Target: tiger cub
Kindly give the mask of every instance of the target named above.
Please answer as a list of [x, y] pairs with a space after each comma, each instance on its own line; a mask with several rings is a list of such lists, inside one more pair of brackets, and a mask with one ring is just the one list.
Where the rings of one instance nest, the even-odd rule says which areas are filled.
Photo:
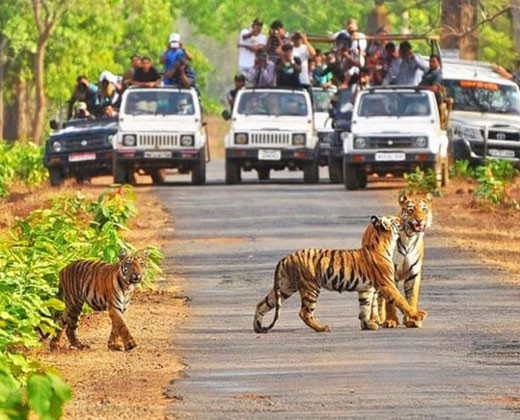
[[[428, 315], [425, 311], [412, 309], [397, 289], [394, 282], [394, 267], [392, 258], [402, 224], [401, 218], [392, 216], [384, 217], [372, 216], [368, 229], [372, 229], [371, 240], [363, 248], [355, 250], [302, 249], [284, 257], [276, 265], [273, 289], [257, 304], [254, 319], [254, 332], [265, 333], [272, 329], [278, 319], [281, 303], [298, 290], [301, 298], [300, 318], [311, 328], [318, 332], [330, 331], [330, 326], [319, 324], [314, 317], [314, 313], [321, 287], [333, 291], [359, 291], [361, 308], [359, 316], [364, 329], [377, 329], [378, 325], [370, 320], [373, 293], [377, 289], [388, 301], [394, 303], [412, 319], [422, 320]], [[266, 327], [262, 326], [263, 316], [275, 307], [275, 314], [272, 323]]]
[[137, 346], [126, 325], [123, 315], [129, 305], [131, 296], [135, 288], [145, 276], [149, 250], [139, 251], [130, 256], [124, 248], [120, 250], [118, 263], [110, 264], [101, 261], [79, 260], [71, 263], [60, 272], [59, 295], [66, 305], [60, 321], [61, 330], [51, 341], [51, 349], [57, 349], [65, 331], [71, 346], [80, 349], [89, 347], [78, 340], [77, 329], [82, 308], [85, 302], [95, 311], [103, 311], [108, 310], [112, 325], [107, 347], [112, 350], [124, 350], [129, 351]]
[[[414, 310], [417, 308], [422, 277], [422, 269], [424, 257], [424, 236], [426, 229], [432, 225], [432, 202], [433, 198], [430, 193], [423, 197], [417, 198], [410, 198], [404, 195], [400, 195], [398, 200], [401, 208], [400, 216], [403, 221], [403, 229], [400, 233], [396, 248], [394, 252], [393, 259], [396, 268], [395, 277], [396, 286], [399, 282], [404, 282], [404, 293], [407, 301]], [[373, 310], [376, 314], [371, 317], [386, 328], [396, 328], [399, 324], [395, 306], [387, 302], [381, 297], [375, 297]], [[405, 315], [402, 323], [407, 327], [422, 327], [421, 320], [411, 319]], [[373, 241], [370, 237], [371, 232], [367, 230], [362, 239], [362, 246]]]

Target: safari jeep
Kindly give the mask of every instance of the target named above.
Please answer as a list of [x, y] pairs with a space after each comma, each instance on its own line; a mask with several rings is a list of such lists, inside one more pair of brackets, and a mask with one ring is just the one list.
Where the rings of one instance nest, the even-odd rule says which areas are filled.
[[417, 167], [434, 170], [438, 186], [444, 186], [448, 181], [448, 137], [440, 118], [439, 110], [434, 92], [411, 87], [396, 87], [387, 88], [370, 88], [360, 93], [355, 99], [350, 132], [343, 132], [344, 168], [344, 183], [347, 190], [355, 190], [366, 187], [368, 174], [376, 174], [383, 176], [389, 173], [398, 176], [412, 171]]
[[310, 94], [304, 89], [270, 88], [246, 88], [238, 91], [232, 115], [225, 113], [224, 117], [232, 120], [230, 130], [225, 137], [225, 151], [226, 155], [225, 178], [227, 184], [235, 184], [241, 181], [241, 171], [256, 170], [261, 181], [269, 179], [271, 170], [302, 170], [305, 183], [315, 183], [319, 181], [318, 140], [315, 128]]
[[158, 87], [156, 88], [129, 88], [123, 95], [120, 110], [118, 131], [115, 144], [113, 167], [114, 179], [115, 183], [133, 183], [136, 170], [150, 175], [154, 184], [164, 183], [165, 169], [177, 169], [181, 173], [191, 173], [191, 182], [196, 185], [204, 184], [206, 180], [206, 154], [207, 140], [200, 102], [196, 90], [170, 87]]
[[44, 156], [44, 166], [48, 169], [51, 186], [60, 186], [67, 177], [74, 177], [77, 183], [90, 180], [93, 176], [112, 175], [113, 147], [113, 139], [117, 131], [117, 122], [115, 118], [106, 117], [93, 120], [83, 119], [71, 119], [60, 126], [56, 120], [51, 121], [51, 126], [54, 130], [46, 140]]
[[452, 97], [454, 102], [449, 121], [449, 133], [453, 144], [454, 154], [454, 159], [464, 159], [473, 164], [482, 164], [486, 158], [496, 158], [516, 161], [520, 161], [520, 92], [518, 87], [515, 83], [500, 76], [494, 72], [489, 64], [471, 62], [463, 60], [448, 59], [443, 62], [443, 82], [448, 96]]

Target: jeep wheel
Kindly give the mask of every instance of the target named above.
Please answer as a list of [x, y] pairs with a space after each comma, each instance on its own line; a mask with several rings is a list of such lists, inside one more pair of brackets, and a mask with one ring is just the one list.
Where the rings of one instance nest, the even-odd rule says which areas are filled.
[[[347, 190], [358, 190], [360, 187], [360, 181], [357, 174], [361, 171], [354, 165], [349, 164], [344, 161], [343, 169], [344, 167], [344, 185]], [[366, 185], [366, 180], [365, 183]]]
[[114, 183], [121, 184], [131, 183], [131, 179], [132, 177], [130, 173], [129, 174], [130, 169], [125, 164], [121, 163], [114, 159], [113, 166], [113, 171]]
[[158, 169], [150, 172], [150, 176], [151, 176], [153, 184], [157, 185], [159, 184], [163, 184], [165, 181], [165, 169]]
[[225, 180], [226, 184], [230, 185], [239, 183], [240, 181], [241, 170], [239, 164], [236, 162], [228, 158], [226, 158], [225, 167]]
[[259, 180], [269, 180], [270, 178], [270, 169], [260, 168], [262, 169], [257, 169], [258, 177]]
[[340, 159], [329, 156], [328, 159], [329, 174], [330, 182], [334, 184], [339, 184], [343, 182], [343, 173], [342, 160]]
[[193, 185], [201, 185], [205, 184], [206, 180], [206, 164], [205, 153], [203, 149], [200, 154], [198, 162], [192, 166], [191, 171], [191, 181]]
[[367, 172], [365, 169], [361, 169], [361, 168], [357, 170], [357, 175], [359, 186], [361, 189], [365, 189], [367, 185], [367, 179], [368, 177]]
[[304, 176], [304, 182], [308, 184], [314, 184], [319, 182], [319, 167], [318, 162], [317, 160], [313, 160], [313, 161], [305, 163], [303, 168]]
[[49, 168], [49, 178], [51, 186], [59, 186], [63, 183], [64, 177], [63, 173], [61, 169], [56, 167], [53, 167]]

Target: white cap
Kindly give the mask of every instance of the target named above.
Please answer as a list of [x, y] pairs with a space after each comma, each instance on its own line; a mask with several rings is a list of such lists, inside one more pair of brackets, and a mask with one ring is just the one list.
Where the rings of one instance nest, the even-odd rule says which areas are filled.
[[169, 43], [170, 47], [175, 48], [176, 48], [180, 47], [180, 44], [181, 38], [179, 33], [171, 33], [169, 37]]

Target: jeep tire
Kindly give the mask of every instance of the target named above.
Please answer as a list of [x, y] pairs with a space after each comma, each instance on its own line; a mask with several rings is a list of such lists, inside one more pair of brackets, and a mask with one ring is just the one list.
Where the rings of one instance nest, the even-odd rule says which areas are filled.
[[229, 185], [236, 184], [240, 182], [241, 174], [241, 169], [239, 164], [235, 161], [229, 158], [226, 158], [225, 167], [225, 181], [227, 185]]
[[129, 173], [130, 169], [123, 163], [117, 161], [117, 159], [114, 159], [113, 167], [113, 171], [114, 183], [118, 184], [122, 184], [131, 183], [132, 174]]
[[343, 182], [343, 169], [342, 160], [331, 156], [328, 156], [329, 179], [332, 184], [339, 184]]
[[49, 170], [49, 178], [51, 186], [58, 186], [62, 185], [64, 178], [63, 172], [61, 168], [55, 167], [50, 167]]
[[206, 181], [206, 161], [205, 152], [203, 148], [199, 155], [199, 161], [192, 166], [191, 171], [191, 183], [194, 185], [204, 185]]
[[[347, 163], [345, 160], [343, 166], [344, 172], [344, 185], [347, 190], [357, 190], [361, 187], [360, 182], [358, 175], [360, 171], [357, 166]], [[365, 187], [366, 185], [366, 177], [365, 179]]]
[[319, 165], [317, 160], [313, 160], [309, 162], [305, 162], [303, 167], [304, 177], [304, 182], [307, 184], [314, 184], [319, 182]]

